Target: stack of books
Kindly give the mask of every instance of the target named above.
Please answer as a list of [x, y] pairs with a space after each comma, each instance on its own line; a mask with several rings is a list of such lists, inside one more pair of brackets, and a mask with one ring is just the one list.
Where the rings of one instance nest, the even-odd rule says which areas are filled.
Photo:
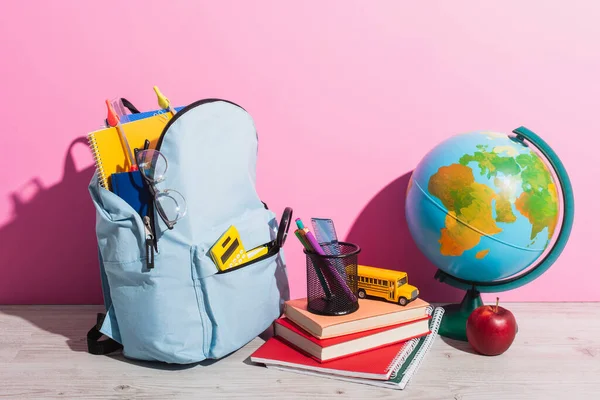
[[270, 368], [403, 390], [416, 371], [436, 336], [444, 310], [440, 308], [435, 308], [422, 299], [416, 299], [405, 307], [379, 300], [359, 299], [359, 308], [356, 312], [342, 316], [323, 316], [314, 314], [307, 310], [306, 298], [286, 301], [283, 317], [275, 321], [273, 336], [251, 355], [251, 361], [262, 364]]

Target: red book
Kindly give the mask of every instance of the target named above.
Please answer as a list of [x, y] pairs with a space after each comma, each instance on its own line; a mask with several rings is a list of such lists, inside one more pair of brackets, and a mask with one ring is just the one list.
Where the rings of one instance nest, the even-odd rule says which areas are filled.
[[407, 322], [361, 332], [325, 339], [320, 339], [313, 336], [285, 317], [275, 321], [275, 334], [286, 342], [320, 362], [329, 362], [341, 358], [397, 343], [424, 336], [430, 333], [429, 324], [431, 316], [427, 315], [418, 319]]
[[412, 349], [409, 342], [402, 342], [370, 351], [328, 362], [324, 364], [320, 363], [311, 357], [288, 345], [278, 337], [272, 337], [253, 353], [250, 358], [252, 362], [264, 364], [268, 366], [279, 366], [288, 367], [350, 377], [380, 380], [388, 380], [395, 369]]

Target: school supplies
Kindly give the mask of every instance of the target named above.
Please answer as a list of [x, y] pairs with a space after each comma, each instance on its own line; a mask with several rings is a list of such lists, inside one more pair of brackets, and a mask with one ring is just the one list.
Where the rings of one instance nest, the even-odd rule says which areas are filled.
[[[327, 299], [331, 299], [331, 292], [321, 270], [321, 265], [317, 265], [315, 271], [316, 274]], [[307, 240], [305, 236], [305, 232], [300, 229], [293, 231], [307, 252], [315, 252], [311, 246]]]
[[[142, 218], [148, 215], [148, 205], [151, 200], [149, 192], [145, 186], [142, 174], [139, 170], [134, 171], [115, 173], [111, 175], [112, 191], [127, 202]], [[144, 150], [149, 149], [150, 143], [147, 139], [144, 144]]]
[[[342, 290], [343, 293], [338, 294], [341, 295], [346, 296], [349, 302], [356, 302], [356, 297], [349, 288], [344, 278], [335, 267], [335, 263], [331, 260], [324, 258], [318, 263], [323, 265], [322, 271], [328, 281], [330, 289], [333, 285], [334, 286]], [[323, 250], [312, 233], [306, 228], [304, 228], [305, 235], [308, 242], [316, 254], [323, 256], [328, 256]]]
[[[121, 122], [123, 122], [123, 117], [126, 115], [130, 115], [126, 112], [128, 111], [132, 114], [141, 112], [130, 102], [124, 98], [117, 98], [109, 100], [118, 117], [120, 118]], [[106, 122], [106, 126], [110, 126], [107, 120]]]
[[327, 363], [334, 360], [397, 343], [420, 337], [429, 334], [429, 314], [419, 319], [385, 327], [355, 333], [326, 339], [320, 339], [313, 336], [292, 322], [287, 318], [283, 317], [276, 320], [274, 326], [275, 336], [279, 337], [289, 344], [322, 363]]
[[[88, 133], [88, 139], [89, 145], [95, 160], [96, 171], [99, 179], [100, 186], [106, 189], [111, 190], [110, 178], [113, 173], [129, 171], [132, 165], [132, 162], [122, 144], [119, 133], [115, 127], [110, 127]], [[165, 114], [142, 119], [121, 125], [122, 130], [131, 146], [141, 148], [147, 138], [151, 141], [151, 146], [155, 146], [161, 133], [168, 121], [172, 118], [170, 114]]]
[[169, 229], [173, 229], [174, 225], [187, 213], [187, 204], [183, 195], [176, 190], [170, 188], [166, 188], [159, 190], [156, 185], [166, 179], [166, 175], [168, 164], [166, 158], [160, 151], [152, 149], [148, 149], [149, 141], [145, 141], [144, 150], [135, 149], [136, 159], [137, 163], [146, 187], [160, 217]]
[[134, 172], [137, 168], [133, 154], [128, 142], [127, 137], [124, 132], [118, 116], [115, 111], [110, 101], [106, 100], [105, 102], [108, 110], [107, 121], [110, 126], [116, 128], [122, 142], [122, 146], [127, 150], [127, 154], [129, 158], [130, 165], [129, 170]]
[[297, 218], [295, 221], [298, 228], [298, 229], [303, 230], [305, 227], [303, 223], [300, 218]]
[[164, 110], [168, 110], [171, 114], [173, 117], [176, 113], [176, 112], [171, 105], [169, 99], [164, 96], [160, 91], [157, 86], [154, 86], [153, 88], [157, 96], [158, 103], [160, 107]]
[[314, 230], [317, 241], [321, 244], [325, 244], [332, 254], [336, 255], [340, 254], [340, 248], [336, 232], [333, 221], [331, 219], [321, 218], [311, 218], [312, 225]]
[[[172, 116], [169, 110], [159, 109], [148, 111], [132, 114], [127, 114], [120, 116], [120, 120], [122, 124], [158, 115], [162, 115], [164, 119], [167, 115]], [[178, 112], [184, 108], [184, 106], [174, 107], [175, 112]]]
[[268, 253], [268, 246], [266, 245], [260, 246], [247, 252], [245, 251], [238, 231], [235, 226], [230, 226], [227, 230], [215, 243], [211, 248], [209, 252], [215, 264], [220, 271], [228, 270], [242, 265]]
[[[323, 218], [311, 218], [311, 222], [314, 230], [316, 238], [323, 248], [325, 253], [333, 255], [341, 255], [342, 248], [339, 243], [333, 221], [331, 219]], [[345, 280], [347, 279], [345, 266], [343, 260], [335, 258], [331, 260], [334, 266], [344, 279]]]
[[398, 361], [397, 356], [404, 347], [404, 342], [385, 347], [354, 356], [339, 359], [323, 364], [289, 345], [279, 337], [271, 337], [258, 349], [250, 357], [252, 362], [265, 364], [269, 366], [283, 366], [342, 375], [358, 378], [384, 380], [389, 379]]
[[390, 303], [377, 300], [365, 299], [359, 299], [359, 308], [355, 313], [339, 316], [326, 316], [314, 314], [307, 310], [307, 298], [285, 301], [284, 315], [307, 332], [319, 339], [324, 339], [383, 327], [419, 319], [426, 315], [427, 309], [431, 304], [419, 298], [403, 307]]
[[[105, 313], [96, 318], [87, 336], [88, 351], [93, 354], [105, 354], [122, 346], [124, 356], [130, 359], [166, 362], [172, 364], [191, 364], [207, 359], [220, 359], [237, 350], [263, 332], [280, 316], [284, 299], [289, 296], [286, 280], [286, 257], [274, 238], [279, 216], [262, 201], [255, 187], [258, 140], [255, 121], [243, 108], [228, 101], [216, 99], [200, 99], [172, 117], [169, 112], [165, 114], [173, 123], [162, 132], [161, 140], [151, 148], [167, 156], [170, 165], [164, 187], [173, 187], [185, 195], [186, 201], [190, 206], [180, 229], [167, 230], [155, 212], [150, 212], [147, 218], [141, 218], [115, 194], [100, 187], [97, 174], [89, 184], [90, 196], [95, 208], [97, 246], [104, 298]], [[206, 251], [230, 225], [236, 226], [247, 250], [268, 242], [270, 247], [267, 253], [238, 269], [221, 272], [214, 265]], [[128, 138], [131, 145], [141, 149], [145, 138], [153, 141], [155, 133], [145, 130], [140, 141]], [[122, 125], [127, 135], [129, 124], [144, 123], [151, 118]], [[283, 240], [286, 233], [281, 230], [275, 235]], [[118, 134], [113, 130], [118, 144]]]
[[303, 231], [296, 229], [294, 232], [294, 233], [301, 243], [304, 248], [308, 251], [312, 251], [312, 249], [306, 240], [304, 236]]
[[127, 202], [141, 217], [148, 215], [148, 206], [150, 199], [149, 193], [146, 189], [140, 171], [134, 171], [132, 172], [126, 172], [116, 173], [111, 175], [112, 191]]
[[[332, 379], [398, 390], [405, 389], [412, 377], [416, 374], [438, 335], [439, 326], [445, 310], [438, 306], [433, 311], [429, 324], [431, 333], [405, 342], [401, 346], [394, 359], [385, 373], [391, 372], [385, 380], [367, 376], [363, 371], [367, 363], [379, 361], [373, 357], [376, 351], [371, 351], [339, 360], [341, 365], [335, 365], [336, 361], [325, 364], [318, 364], [313, 360], [307, 357], [298, 357], [299, 352], [293, 353], [293, 349], [281, 351], [283, 348], [273, 346], [262, 351], [262, 347], [250, 357], [257, 362], [263, 362], [267, 368]], [[399, 347], [388, 346], [383, 348], [390, 351]], [[263, 361], [259, 361], [259, 356]]]

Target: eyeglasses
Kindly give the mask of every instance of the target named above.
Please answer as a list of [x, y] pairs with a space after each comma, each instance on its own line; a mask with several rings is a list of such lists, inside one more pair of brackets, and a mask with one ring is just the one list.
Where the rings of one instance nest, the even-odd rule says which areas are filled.
[[168, 166], [167, 160], [163, 154], [156, 150], [148, 149], [141, 150], [134, 149], [136, 161], [140, 172], [150, 192], [159, 215], [169, 229], [172, 229], [176, 222], [180, 220], [186, 214], [187, 208], [186, 201], [182, 194], [173, 189], [158, 189], [156, 185], [165, 180]]

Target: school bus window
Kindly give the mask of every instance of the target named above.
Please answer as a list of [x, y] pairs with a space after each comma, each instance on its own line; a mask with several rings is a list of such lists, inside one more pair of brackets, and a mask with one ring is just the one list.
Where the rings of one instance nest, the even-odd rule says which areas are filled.
[[403, 278], [398, 280], [398, 286], [402, 286], [402, 285], [406, 284], [407, 280], [407, 278], [405, 277]]

